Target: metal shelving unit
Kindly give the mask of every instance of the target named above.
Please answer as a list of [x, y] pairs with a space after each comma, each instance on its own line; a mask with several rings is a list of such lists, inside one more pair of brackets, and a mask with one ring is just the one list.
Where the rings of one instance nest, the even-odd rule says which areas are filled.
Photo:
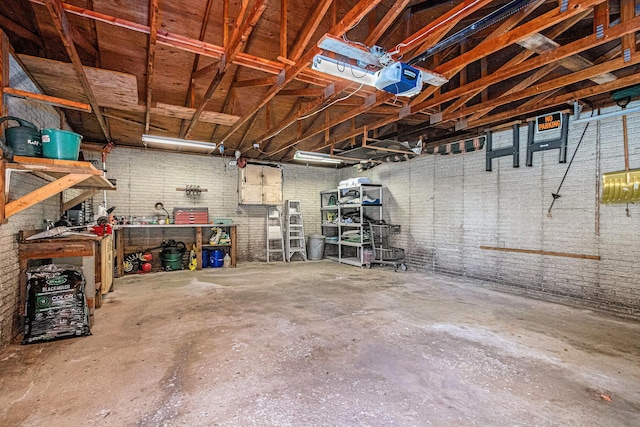
[[378, 221], [382, 219], [382, 185], [365, 184], [356, 186], [343, 188], [338, 188], [338, 215], [339, 219], [338, 226], [338, 262], [361, 267], [369, 264], [365, 257], [365, 248], [371, 248], [369, 221]]
[[321, 208], [320, 206], [321, 216], [321, 232], [324, 237], [325, 235], [325, 243], [324, 258], [329, 259], [334, 261], [338, 261], [338, 244], [339, 240], [338, 225], [339, 212], [338, 201], [339, 195], [338, 190], [334, 190], [322, 191], [320, 194]]

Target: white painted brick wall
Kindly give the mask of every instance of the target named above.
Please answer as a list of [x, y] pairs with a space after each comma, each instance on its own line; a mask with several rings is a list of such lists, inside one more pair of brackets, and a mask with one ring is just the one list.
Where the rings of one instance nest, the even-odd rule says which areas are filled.
[[[174, 207], [208, 207], [210, 218], [231, 218], [238, 224], [238, 262], [266, 260], [266, 206], [238, 205], [238, 168], [226, 166], [221, 158], [181, 154], [172, 154], [116, 147], [107, 159], [108, 177], [117, 179], [117, 192], [107, 192], [108, 206], [116, 206], [115, 216], [155, 216], [159, 214], [154, 209], [155, 203], [162, 202], [171, 215]], [[285, 165], [283, 175], [284, 185], [283, 193], [284, 199], [301, 200], [306, 235], [320, 234], [319, 192], [337, 186], [337, 174], [334, 169], [293, 165]], [[175, 188], [196, 185], [208, 189], [197, 198], [189, 197]], [[94, 204], [102, 201], [102, 195], [94, 196]], [[203, 237], [208, 240], [210, 232]], [[85, 158], [91, 159], [91, 154]]]
[[[526, 167], [526, 127], [520, 127], [520, 168], [513, 169], [511, 156], [493, 160], [493, 172], [485, 172], [485, 151], [445, 156], [426, 155], [404, 163], [384, 164], [358, 175], [350, 168], [341, 169], [340, 179], [368, 175], [374, 183], [385, 185], [384, 219], [402, 225], [402, 233], [396, 236], [395, 243], [406, 250], [409, 267], [471, 277], [541, 295], [567, 297], [589, 305], [637, 315], [640, 307], [640, 205], [629, 205], [630, 218], [626, 216], [625, 205], [600, 205], [600, 236], [595, 235], [596, 125], [594, 121], [588, 129], [549, 218], [547, 211], [568, 164], [558, 164], [558, 150], [534, 153], [533, 167]], [[604, 120], [601, 125], [601, 173], [624, 169], [621, 117]], [[480, 250], [480, 245], [599, 255], [602, 261]], [[628, 116], [631, 168], [640, 168], [640, 115]], [[570, 125], [568, 161], [575, 150], [585, 125]], [[512, 130], [494, 133], [494, 148], [512, 145]]]
[[[42, 228], [44, 219], [58, 219], [59, 213], [59, 197], [51, 197], [45, 201], [27, 209], [9, 218], [7, 223], [0, 225], [0, 248], [2, 248], [2, 257], [0, 257], [0, 348], [7, 344], [17, 332], [19, 293], [19, 270], [17, 236], [19, 230], [28, 229]], [[60, 127], [59, 114], [51, 107], [44, 104], [16, 98], [8, 97], [9, 115], [16, 116], [30, 121], [40, 127]], [[13, 172], [10, 179], [9, 194], [9, 200], [14, 200], [42, 186], [44, 181], [29, 174]], [[34, 92], [38, 90], [16, 64], [15, 60], [10, 59], [10, 83], [11, 87]], [[12, 121], [9, 126], [16, 126]]]

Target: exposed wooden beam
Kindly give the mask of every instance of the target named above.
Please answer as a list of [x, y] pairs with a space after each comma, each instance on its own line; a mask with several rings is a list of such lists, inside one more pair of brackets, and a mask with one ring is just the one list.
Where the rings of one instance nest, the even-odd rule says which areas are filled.
[[62, 203], [61, 207], [61, 211], [64, 212], [92, 197], [101, 190], [95, 189], [88, 189], [79, 195], [67, 201]]
[[640, 64], [640, 54], [632, 54], [628, 62], [624, 62], [624, 58], [620, 58], [601, 64], [548, 81], [543, 83], [539, 83], [529, 89], [516, 91], [512, 93], [495, 98], [481, 104], [457, 110], [446, 117], [446, 120], [461, 118], [467, 116], [476, 112], [480, 109], [495, 108], [499, 106], [506, 105], [512, 102], [531, 97], [548, 91], [562, 88], [591, 78], [602, 73], [614, 71], [624, 68], [628, 66]]
[[533, 115], [538, 111], [559, 105], [565, 105], [570, 102], [613, 91], [634, 85], [640, 84], [640, 74], [636, 73], [601, 85], [594, 85], [588, 88], [557, 96], [553, 98], [546, 99], [537, 105], [529, 105], [510, 110], [497, 114], [485, 117], [477, 121], [472, 122], [468, 122], [468, 127], [478, 127], [501, 122], [516, 117], [528, 115], [529, 116]]
[[6, 204], [5, 209], [5, 214], [7, 218], [44, 200], [62, 191], [80, 183], [92, 177], [94, 175], [79, 173], [73, 174], [73, 173], [64, 176], [48, 184], [33, 191], [28, 194]]
[[333, 0], [317, 0], [316, 5], [301, 28], [296, 37], [296, 42], [292, 48], [290, 54], [289, 59], [296, 61], [301, 57], [311, 38], [320, 24]]
[[[229, 4], [229, 0], [223, 0], [223, 17], [222, 40], [222, 46], [223, 48], [227, 46], [229, 41], [229, 25], [230, 27], [229, 18], [230, 9]], [[201, 28], [201, 36], [203, 36], [206, 29], [206, 25], [208, 22], [209, 15], [206, 15], [204, 18], [203, 24]], [[204, 40], [204, 37], [203, 37], [199, 40]]]
[[[620, 14], [621, 24], [635, 17], [635, 0], [620, 0]], [[633, 53], [636, 51], [635, 34], [626, 34], [622, 39], [622, 52], [629, 50], [629, 53]]]
[[429, 108], [457, 98], [468, 93], [471, 90], [475, 90], [486, 87], [499, 82], [513, 78], [516, 76], [555, 62], [561, 59], [595, 47], [619, 38], [626, 34], [634, 32], [640, 24], [640, 16], [631, 20], [613, 27], [606, 31], [604, 37], [598, 39], [594, 35], [580, 39], [549, 52], [535, 57], [529, 60], [510, 67], [502, 68], [484, 78], [479, 79], [464, 86], [453, 89], [436, 98], [421, 103], [417, 105], [412, 105], [411, 110], [412, 114], [425, 108]]
[[74, 27], [70, 27], [71, 35], [76, 45], [94, 58], [99, 59], [99, 53], [95, 46], [85, 37]]
[[377, 43], [385, 32], [405, 9], [410, 0], [398, 0], [391, 6], [385, 15], [376, 26], [369, 34], [365, 40], [364, 44], [367, 46], [372, 46]]
[[203, 98], [197, 108], [191, 120], [182, 133], [183, 137], [189, 138], [195, 124], [198, 120], [204, 109], [235, 59], [236, 55], [243, 50], [253, 29], [262, 15], [267, 5], [267, 0], [257, 0], [253, 8], [244, 22], [237, 28], [224, 55], [220, 61], [217, 74], [210, 84]]
[[[299, 136], [296, 143], [302, 142], [323, 132], [328, 128], [336, 126], [357, 116], [365, 113], [371, 109], [376, 107], [394, 98], [394, 96], [385, 92], [379, 91], [369, 96], [360, 106], [344, 114], [339, 117], [335, 118], [320, 128], [306, 131], [304, 135]], [[415, 34], [417, 35], [433, 35], [429, 38], [436, 43], [439, 39], [432, 34], [438, 33], [439, 37], [443, 37], [445, 33], [435, 31], [444, 26], [448, 27], [454, 25], [465, 16], [456, 8], [453, 12], [443, 15], [430, 23]], [[296, 121], [298, 117], [293, 117], [287, 121], [281, 123], [279, 127], [288, 126]], [[299, 116], [307, 115], [322, 104], [313, 106], [313, 109], [308, 109], [303, 112], [299, 113]], [[477, 9], [472, 8], [468, 8], [466, 12], [471, 13]], [[391, 122], [396, 120], [400, 117], [395, 115], [395, 118], [389, 119]], [[478, 8], [485, 3], [474, 3]], [[411, 36], [406, 40], [407, 43], [415, 37]], [[348, 137], [350, 138], [361, 133], [360, 131], [355, 134]], [[261, 138], [269, 135], [265, 134]], [[336, 90], [337, 93], [342, 90]]]
[[146, 87], [145, 91], [146, 95], [146, 107], [144, 123], [144, 132], [145, 134], [149, 133], [152, 102], [152, 97], [155, 61], [155, 54], [157, 38], [157, 33], [160, 21], [159, 4], [159, 0], [149, 0], [149, 20], [150, 32], [148, 40], [147, 63]]
[[288, 0], [281, 0], [280, 7], [280, 56], [286, 58], [288, 53], [288, 36], [287, 32], [288, 26]]
[[[9, 88], [10, 70], [10, 63], [9, 58], [11, 47], [8, 38], [4, 32], [0, 29], [0, 115], [3, 117], [8, 115], [8, 107], [7, 98], [4, 91]], [[3, 123], [0, 127], [0, 132], [1, 134], [5, 124]]]
[[[482, 93], [482, 102], [487, 101], [488, 90], [489, 85], [483, 87], [468, 91], [463, 94], [442, 112], [446, 114], [450, 113], [469, 101], [479, 93]], [[564, 21], [553, 28], [548, 34], [548, 38], [554, 38], [562, 34], [590, 13], [588, 10], [584, 12]], [[500, 70], [507, 69], [510, 67], [521, 63], [535, 54], [534, 50], [526, 50], [516, 55], [499, 68]], [[486, 77], [487, 73], [487, 65], [488, 59], [485, 57], [481, 59], [481, 77]], [[517, 14], [507, 20], [512, 22], [521, 15]], [[547, 70], [552, 71], [556, 67], [552, 67]], [[544, 76], [541, 74], [535, 81]]]
[[396, 56], [403, 56], [420, 46], [420, 50], [433, 45], [454, 27], [461, 20], [475, 12], [481, 8], [489, 4], [493, 0], [466, 0], [461, 3], [444, 14], [438, 21], [438, 25], [428, 25], [416, 33], [413, 34], [397, 46], [398, 51]]
[[[141, 126], [144, 128], [145, 124], [143, 120], [141, 121], [136, 120], [129, 118], [124, 117], [111, 113], [106, 113], [106, 112], [102, 114], [108, 118], [126, 123], [132, 124], [137, 126]], [[150, 125], [150, 129], [155, 130], [162, 132], [170, 132], [170, 130], [166, 128], [161, 127], [152, 125]]]
[[14, 21], [0, 14], [0, 26], [22, 38], [26, 39], [35, 44], [40, 48], [43, 48], [43, 43], [40, 37], [29, 30], [21, 26]]
[[310, 88], [312, 89], [306, 88], [308, 89], [298, 89], [282, 90], [276, 95], [280, 97], [284, 96], [305, 97], [311, 97], [316, 98], [324, 95], [326, 89], [320, 88]]
[[[224, 53], [224, 47], [162, 30], [158, 34], [157, 43], [180, 50], [220, 60]], [[150, 28], [145, 25], [82, 8], [64, 2], [63, 8], [66, 12], [121, 28], [146, 34], [150, 34]], [[234, 62], [238, 65], [271, 74], [279, 74], [285, 69], [284, 65], [277, 61], [270, 60], [246, 53], [240, 52]], [[320, 74], [310, 69], [304, 69], [296, 79], [309, 83], [318, 84]], [[29, 0], [33, 3], [44, 5], [44, 0]], [[327, 78], [323, 80], [327, 85], [332, 79]]]
[[92, 110], [91, 105], [84, 103], [73, 101], [51, 96], [29, 92], [8, 87], [5, 87], [2, 92], [13, 97], [26, 99], [30, 99], [37, 102], [41, 102], [50, 105], [82, 111], [90, 113]]
[[46, 6], [58, 33], [60, 36], [70, 58], [74, 68], [95, 115], [99, 123], [103, 133], [107, 141], [111, 141], [111, 137], [109, 129], [105, 120], [101, 113], [100, 108], [88, 80], [84, 70], [83, 65], [76, 50], [74, 42], [69, 29], [70, 25], [67, 19], [60, 0], [44, 0]]
[[[282, 76], [276, 84], [270, 88], [261, 100], [249, 110], [250, 112], [241, 118], [222, 138], [227, 139], [249, 120], [260, 109], [282, 89], [304, 70], [315, 55], [321, 50], [316, 46], [309, 50], [297, 62], [295, 66], [286, 66]], [[378, 5], [383, 0], [360, 0], [337, 24], [330, 29], [328, 33], [335, 36], [340, 37], [368, 13]]]
[[[9, 59], [9, 53], [11, 48], [6, 34], [0, 28], [0, 116], [8, 116], [8, 104], [3, 90], [8, 86], [10, 77], [9, 68], [10, 64]], [[7, 214], [5, 213], [6, 199], [9, 188], [6, 182], [6, 162], [4, 159], [4, 153], [0, 153], [0, 224], [6, 223]], [[7, 123], [3, 123], [0, 127], [0, 133], [2, 133]]]
[[277, 77], [273, 76], [269, 76], [267, 77], [258, 78], [254, 79], [237, 81], [232, 84], [232, 88], [236, 88], [254, 87], [261, 86], [270, 86], [276, 83]]

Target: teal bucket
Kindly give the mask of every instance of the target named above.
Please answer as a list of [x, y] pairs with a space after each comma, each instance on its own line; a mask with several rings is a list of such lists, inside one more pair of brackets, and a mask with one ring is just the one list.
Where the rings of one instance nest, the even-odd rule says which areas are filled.
[[53, 159], [68, 160], [78, 160], [82, 136], [74, 132], [52, 128], [48, 128], [41, 131], [42, 137], [42, 149], [44, 157]]

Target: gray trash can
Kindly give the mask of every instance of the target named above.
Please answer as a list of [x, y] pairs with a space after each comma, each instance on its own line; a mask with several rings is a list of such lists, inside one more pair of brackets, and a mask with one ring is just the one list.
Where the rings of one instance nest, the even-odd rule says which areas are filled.
[[308, 241], [308, 249], [307, 254], [309, 260], [319, 260], [323, 259], [325, 240], [325, 236], [321, 235], [310, 235]]

